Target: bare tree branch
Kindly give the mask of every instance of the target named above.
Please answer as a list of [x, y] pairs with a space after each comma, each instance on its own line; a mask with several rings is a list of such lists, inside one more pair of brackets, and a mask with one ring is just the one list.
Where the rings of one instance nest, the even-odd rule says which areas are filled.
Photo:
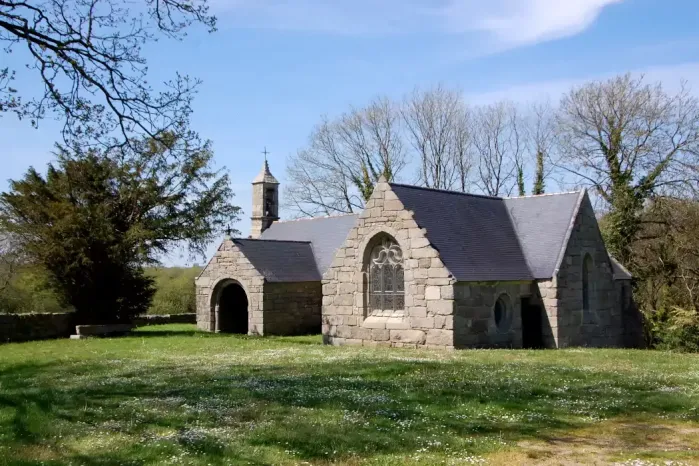
[[467, 121], [467, 110], [460, 92], [438, 86], [425, 91], [416, 90], [405, 99], [401, 112], [407, 131], [407, 136], [420, 161], [418, 182], [426, 187], [442, 189], [452, 189], [457, 186], [463, 190], [466, 190], [466, 180], [471, 165], [468, 155], [469, 134]]
[[400, 130], [400, 116], [396, 106], [387, 98], [377, 98], [366, 107], [359, 109], [353, 109], [334, 120], [324, 118], [310, 136], [308, 146], [289, 159], [287, 166], [288, 186], [286, 190], [285, 206], [302, 216], [327, 215], [335, 213], [351, 213], [362, 209], [365, 201], [371, 194], [375, 182], [382, 175], [392, 181], [406, 166], [406, 156]]
[[145, 0], [140, 4], [130, 4], [115, 0], [0, 0], [0, 43], [4, 44], [4, 53], [25, 52], [28, 69], [37, 73], [44, 85], [43, 94], [20, 101], [21, 89], [10, 89], [7, 84], [13, 75], [13, 69], [0, 70], [0, 112], [13, 111], [22, 118], [29, 118], [34, 126], [51, 111], [64, 121], [63, 134], [64, 142], [71, 146], [76, 142], [94, 141], [112, 147], [144, 136], [157, 139], [166, 132], [184, 133], [191, 110], [191, 101], [199, 81], [181, 75], [164, 84], [163, 90], [157, 92], [147, 81], [148, 70], [142, 52], [143, 45], [158, 39], [159, 34], [176, 40], [184, 37], [186, 28], [196, 22], [214, 31], [216, 19], [208, 14], [206, 0]]
[[499, 102], [494, 104], [478, 108], [475, 113], [471, 132], [473, 136], [473, 147], [478, 157], [478, 178], [476, 184], [484, 193], [492, 196], [511, 195], [517, 186], [517, 176], [518, 168], [523, 169], [523, 163], [524, 147], [522, 131], [522, 122], [515, 106], [509, 102]]

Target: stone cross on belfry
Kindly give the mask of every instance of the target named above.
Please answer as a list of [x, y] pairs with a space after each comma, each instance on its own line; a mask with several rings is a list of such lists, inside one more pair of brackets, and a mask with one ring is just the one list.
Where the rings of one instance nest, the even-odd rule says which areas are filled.
[[263, 152], [262, 150], [263, 155], [264, 153], [265, 163], [267, 160], [267, 156], [270, 152], [269, 153], [267, 149], [265, 145]]

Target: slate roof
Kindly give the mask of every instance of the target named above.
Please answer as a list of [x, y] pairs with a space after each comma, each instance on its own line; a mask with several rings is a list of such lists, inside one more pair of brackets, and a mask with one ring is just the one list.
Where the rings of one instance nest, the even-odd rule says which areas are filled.
[[232, 239], [233, 243], [237, 246], [252, 264], [264, 277], [268, 282], [299, 282], [318, 281], [322, 279], [317, 267], [310, 242], [286, 241], [266, 241], [251, 239]]
[[271, 173], [267, 160], [265, 160], [264, 164], [261, 171], [253, 181], [253, 184], [263, 183], [272, 184], [280, 184], [277, 180]]
[[609, 257], [612, 265], [613, 276], [614, 280], [631, 280], [633, 277], [631, 273], [619, 262], [615, 258], [610, 255]]
[[512, 222], [532, 275], [537, 279], [544, 279], [551, 278], [554, 274], [560, 253], [567, 241], [568, 231], [574, 219], [577, 207], [581, 199], [582, 192], [576, 192], [502, 199]]
[[530, 280], [534, 278], [530, 270], [506, 206], [501, 198], [422, 188], [397, 184], [391, 184], [392, 189], [406, 208], [413, 211], [415, 220], [421, 228], [426, 228], [429, 241], [437, 249], [444, 264], [458, 281], [507, 281]]
[[[431, 189], [392, 183], [391, 188], [407, 209], [413, 211], [416, 223], [427, 231], [427, 237], [448, 269], [458, 281], [522, 281], [551, 278], [566, 245], [570, 229], [584, 192], [553, 194], [513, 198], [502, 198]], [[319, 281], [332, 262], [337, 250], [344, 242], [350, 230], [356, 223], [358, 215], [338, 216], [275, 222], [256, 240], [233, 240], [268, 281], [285, 282]], [[612, 259], [615, 279], [628, 279], [631, 275]]]
[[442, 260], [458, 281], [494, 281], [540, 279], [552, 278], [560, 254], [567, 240], [568, 233], [583, 192], [578, 192], [507, 198], [484, 196], [395, 184], [390, 185], [406, 208], [413, 210], [417, 224], [427, 230], [427, 237], [439, 252]]
[[304, 241], [312, 243], [313, 254], [318, 271], [322, 274], [328, 269], [334, 258], [336, 252], [344, 242], [350, 230], [356, 222], [358, 215], [344, 215], [340, 216], [323, 217], [308, 219], [302, 219], [290, 221], [275, 222], [261, 234], [260, 240], [281, 240]]

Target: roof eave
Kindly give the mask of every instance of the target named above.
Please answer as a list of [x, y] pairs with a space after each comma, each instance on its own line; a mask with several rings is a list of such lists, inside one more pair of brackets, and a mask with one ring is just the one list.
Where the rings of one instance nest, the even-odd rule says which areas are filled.
[[552, 270], [551, 277], [546, 278], [552, 278], [558, 274], [568, 246], [574, 228], [575, 222], [579, 214], [581, 206], [587, 192], [586, 188], [583, 188], [579, 193], [574, 210], [571, 217], [569, 225], [558, 255], [554, 269]]

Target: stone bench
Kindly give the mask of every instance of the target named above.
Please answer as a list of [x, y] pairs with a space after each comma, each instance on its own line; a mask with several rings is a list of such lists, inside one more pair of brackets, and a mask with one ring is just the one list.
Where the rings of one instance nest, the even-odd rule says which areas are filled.
[[80, 325], [76, 326], [76, 334], [70, 336], [71, 339], [81, 339], [93, 337], [100, 337], [121, 336], [130, 333], [135, 326], [131, 324], [109, 324], [107, 325]]

